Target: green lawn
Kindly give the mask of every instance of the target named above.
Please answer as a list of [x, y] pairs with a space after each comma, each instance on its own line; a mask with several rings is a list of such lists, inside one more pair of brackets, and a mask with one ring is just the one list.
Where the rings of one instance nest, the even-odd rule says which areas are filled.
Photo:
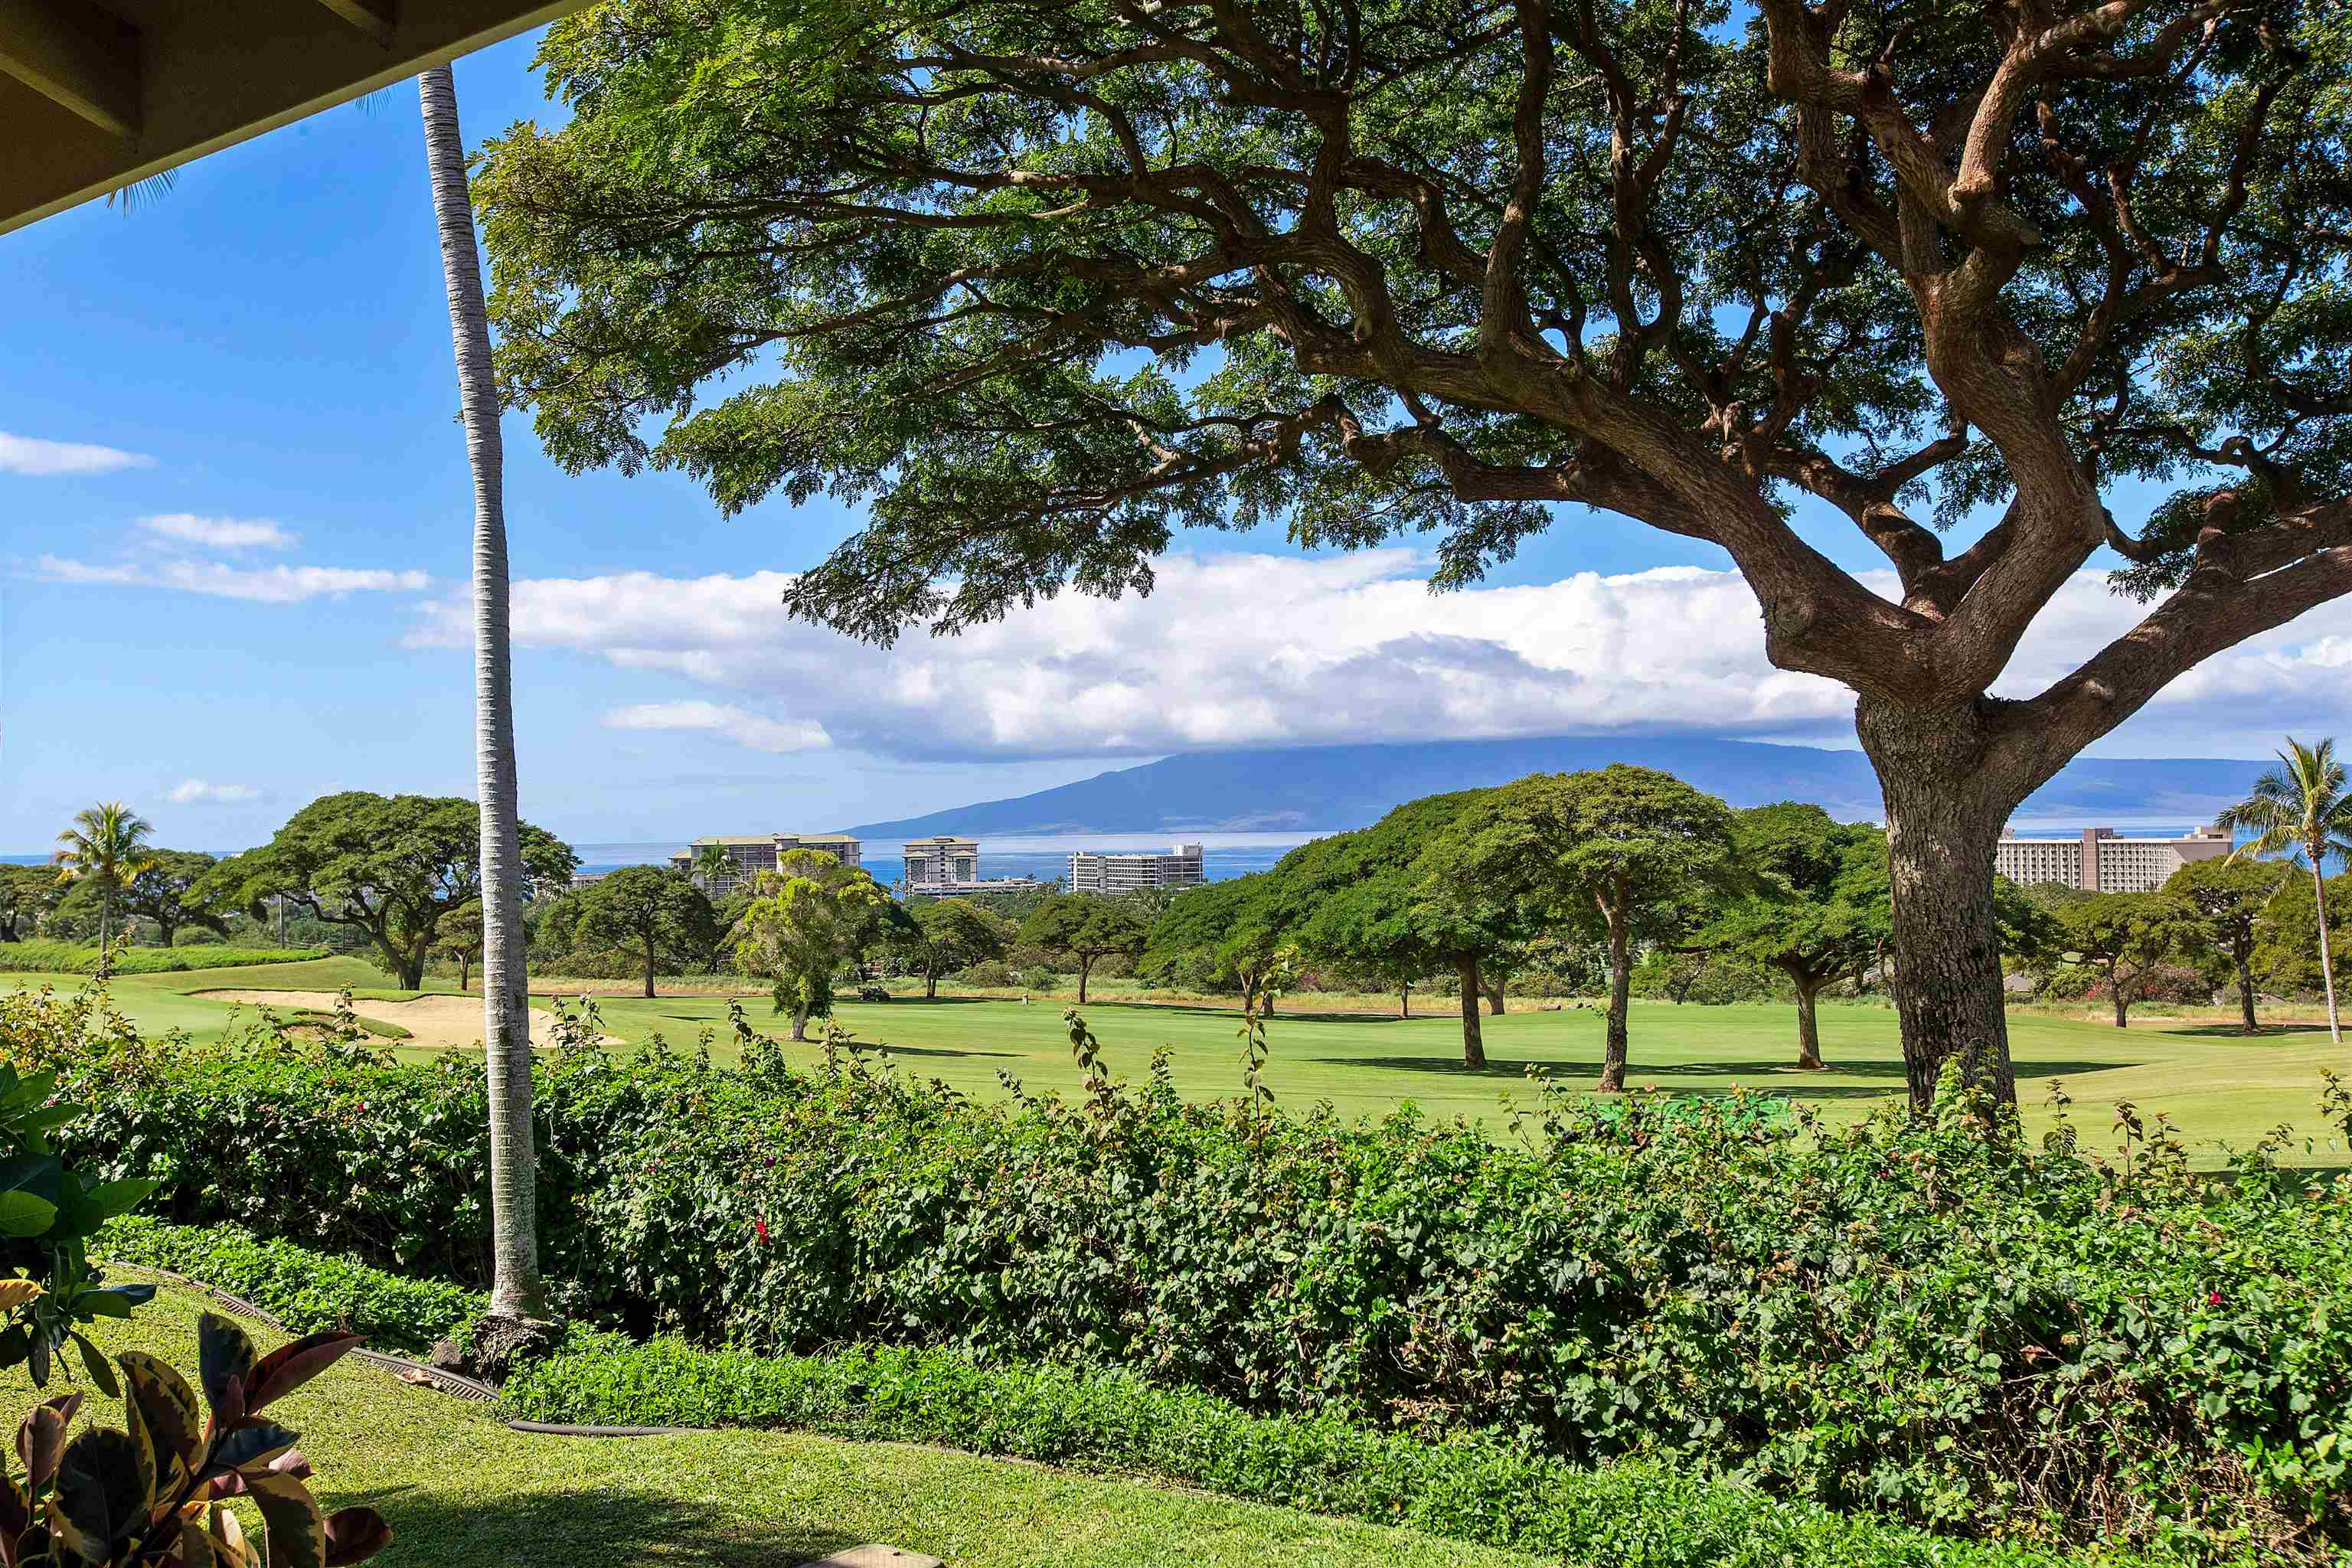
[[[2012, 1047], [2029, 1121], [2041, 1125], [2051, 1084], [2063, 1081], [2094, 1148], [2106, 1146], [2112, 1103], [2127, 1098], [2147, 1113], [2168, 1110], [2210, 1163], [2223, 1141], [2243, 1146], [2284, 1121], [2317, 1137], [2315, 1100], [2323, 1066], [2352, 1072], [2352, 1052], [2339, 1052], [2310, 1027], [2244, 1040], [2223, 1017], [2160, 1022], [2149, 1006], [2147, 1024], [2121, 1032], [2103, 1023], [2020, 1011], [2011, 1017]], [[1527, 1002], [1484, 1024], [1489, 1068], [1474, 1076], [1461, 1067], [1458, 1019], [1444, 998], [1416, 1003], [1414, 1017], [1314, 1011], [1314, 997], [1287, 1001], [1271, 1022], [1268, 1082], [1280, 1101], [1298, 1110], [1327, 1099], [1345, 1115], [1381, 1114], [1409, 1100], [1430, 1113], [1500, 1120], [1502, 1096], [1529, 1100], [1525, 1070], [1532, 1064], [1568, 1083], [1589, 1082], [1599, 1071], [1602, 1019], [1591, 1010], [1537, 1011]], [[1821, 1014], [1826, 1073], [1794, 1071], [1793, 1008], [1765, 1004], [1717, 1007], [1640, 1003], [1633, 1015], [1633, 1082], [1680, 1092], [1721, 1093], [1737, 1085], [1799, 1095], [1841, 1119], [1894, 1100], [1903, 1083], [1894, 1014], [1885, 1007], [1825, 1005]], [[980, 1095], [1001, 1094], [1000, 1069], [1035, 1091], [1076, 1089], [1058, 1001], [905, 998], [889, 1004], [842, 1004], [840, 1020], [863, 1045], [888, 1045], [898, 1068]], [[1116, 1073], [1139, 1082], [1156, 1047], [1171, 1047], [1178, 1088], [1204, 1098], [1238, 1091], [1237, 1016], [1227, 1007], [1097, 1001], [1085, 1010]], [[216, 1037], [229, 1016], [227, 1005], [192, 994], [209, 989], [331, 990], [349, 984], [364, 1002], [415, 994], [381, 988], [381, 973], [355, 959], [335, 959], [288, 965], [119, 978], [113, 987], [120, 1006], [144, 1028], [179, 1027]], [[708, 1026], [726, 1049], [726, 997], [602, 997], [598, 1004], [609, 1032], [632, 1043], [658, 1033], [685, 1048]], [[782, 1036], [783, 1023], [760, 997], [744, 999], [757, 1026]], [[66, 977], [0, 975], [0, 985], [77, 983]], [[2320, 1142], [2315, 1160], [2341, 1163], [2346, 1153]], [[818, 1047], [791, 1047], [814, 1062]]]
[[[386, 1372], [349, 1361], [270, 1410], [300, 1434], [323, 1506], [373, 1505], [388, 1520], [395, 1541], [377, 1561], [390, 1568], [496, 1568], [600, 1563], [782, 1568], [862, 1542], [883, 1542], [942, 1557], [956, 1568], [1139, 1568], [1281, 1563], [1480, 1568], [1525, 1561], [1508, 1553], [1287, 1510], [921, 1447], [743, 1432], [598, 1441], [512, 1433], [478, 1406], [402, 1384]], [[129, 1322], [100, 1322], [94, 1336], [110, 1351], [136, 1347], [160, 1354], [194, 1380], [196, 1300], [169, 1290]], [[21, 1368], [5, 1375], [10, 1423], [36, 1399]], [[87, 1419], [121, 1426], [121, 1406], [95, 1398]], [[247, 1323], [265, 1350], [277, 1338]]]

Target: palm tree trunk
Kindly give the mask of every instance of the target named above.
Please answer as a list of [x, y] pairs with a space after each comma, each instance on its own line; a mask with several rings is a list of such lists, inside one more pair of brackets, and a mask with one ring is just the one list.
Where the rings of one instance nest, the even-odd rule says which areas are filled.
[[511, 689], [508, 568], [502, 495], [502, 449], [479, 264], [451, 69], [442, 64], [418, 78], [430, 182], [442, 258], [475, 503], [474, 560], [477, 763], [480, 825], [485, 1031], [489, 1105], [494, 1270], [490, 1313], [532, 1319], [544, 1310], [536, 1250], [535, 1160]]
[[2333, 974], [2328, 930], [2328, 921], [2324, 868], [2327, 846], [2324, 840], [2311, 847], [2318, 932], [2318, 948], [2331, 1042], [2340, 1044], [2342, 1039], [2337, 1001]]

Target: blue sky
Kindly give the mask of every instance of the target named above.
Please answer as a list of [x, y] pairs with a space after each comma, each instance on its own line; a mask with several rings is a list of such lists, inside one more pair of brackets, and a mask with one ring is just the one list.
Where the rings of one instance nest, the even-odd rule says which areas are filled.
[[[0, 850], [37, 850], [90, 799], [130, 799], [175, 844], [226, 848], [257, 841], [308, 798], [336, 787], [470, 794], [470, 656], [459, 634], [471, 529], [467, 476], [414, 91], [404, 88], [217, 154], [183, 171], [173, 190], [126, 211], [96, 204], [0, 238], [0, 294], [15, 303], [0, 369]], [[1763, 665], [1753, 606], [1713, 548], [1590, 515], [1567, 516], [1475, 595], [1430, 601], [1413, 550], [1306, 558], [1273, 532], [1191, 535], [1147, 605], [1072, 600], [943, 646], [917, 637], [887, 656], [782, 620], [774, 578], [815, 561], [856, 523], [831, 503], [770, 503], [728, 521], [683, 479], [560, 473], [518, 416], [507, 424], [507, 486], [517, 606], [519, 735], [526, 815], [581, 842], [835, 826], [1027, 791], [1185, 747], [1487, 732], [1693, 729], [1849, 744], [1849, 699]], [[2335, 727], [2352, 653], [2339, 612], [2321, 611], [2127, 726], [2104, 748], [2117, 753], [2259, 755], [2277, 729]], [[523, 38], [458, 62], [459, 100], [469, 146], [520, 118], [549, 116]], [[2130, 619], [2087, 583], [2061, 603], [2020, 679], [2118, 632]], [[1815, 538], [1854, 568], [1881, 565], [1843, 524]]]

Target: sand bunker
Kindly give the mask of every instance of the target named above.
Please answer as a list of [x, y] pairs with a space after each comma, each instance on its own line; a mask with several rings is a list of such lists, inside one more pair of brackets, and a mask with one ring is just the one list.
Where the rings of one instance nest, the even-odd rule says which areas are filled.
[[[400, 1046], [438, 1048], [478, 1048], [484, 1035], [482, 997], [476, 995], [430, 995], [408, 1001], [354, 1000], [354, 1009], [359, 1015], [409, 1030], [411, 1038], [392, 1042]], [[269, 1007], [282, 1014], [307, 1008], [331, 1013], [339, 999], [336, 993], [302, 991], [209, 990], [196, 994], [213, 1001]], [[551, 1044], [554, 1019], [548, 1011], [534, 1006], [530, 1013], [534, 1046]], [[617, 1043], [611, 1036], [604, 1043]]]

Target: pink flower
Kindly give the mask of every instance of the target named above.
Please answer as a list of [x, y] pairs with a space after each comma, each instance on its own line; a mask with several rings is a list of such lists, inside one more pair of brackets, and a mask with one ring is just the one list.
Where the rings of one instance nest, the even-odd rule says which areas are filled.
[[2217, 1290], [2210, 1290], [2207, 1296], [2206, 1304], [2210, 1308], [2220, 1308], [2223, 1303], [2223, 1298], [2221, 1292]]

